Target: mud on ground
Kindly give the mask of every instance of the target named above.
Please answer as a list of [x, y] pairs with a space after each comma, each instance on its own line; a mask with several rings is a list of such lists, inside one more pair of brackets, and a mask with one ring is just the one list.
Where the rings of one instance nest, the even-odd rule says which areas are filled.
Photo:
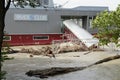
[[[48, 58], [50, 57], [40, 55], [40, 56], [29, 57], [29, 54], [21, 53], [10, 54], [7, 56], [11, 57], [15, 57], [14, 58], [13, 60], [9, 60], [4, 62], [3, 70], [5, 70], [9, 73], [6, 75], [6, 79], [9, 80], [41, 80], [41, 79], [34, 77], [28, 77], [25, 73], [30, 70], [42, 69], [54, 67], [81, 67], [89, 65], [95, 63], [95, 62], [105, 58], [108, 57], [116, 55], [114, 52], [104, 51], [94, 51], [96, 52], [92, 52], [86, 55], [83, 54], [87, 52], [71, 52], [63, 54], [58, 54], [57, 53], [56, 58]], [[120, 75], [120, 59], [118, 59], [98, 65], [94, 66], [91, 67], [81, 71], [78, 71], [66, 74], [56, 76], [47, 78], [48, 79], [42, 79], [45, 80], [81, 80], [79, 79], [84, 80], [119, 80], [120, 78], [119, 73]]]

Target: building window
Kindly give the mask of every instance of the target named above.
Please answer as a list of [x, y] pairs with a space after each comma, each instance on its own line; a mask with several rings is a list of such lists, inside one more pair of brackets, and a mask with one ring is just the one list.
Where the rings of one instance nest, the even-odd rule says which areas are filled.
[[40, 6], [49, 5], [49, 0], [39, 0], [40, 4], [43, 4]]
[[94, 27], [92, 26], [93, 16], [91, 17], [89, 17], [89, 28], [90, 28]]
[[11, 36], [4, 36], [3, 39], [3, 41], [11, 41]]
[[44, 5], [48, 5], [49, 3], [49, 1], [48, 0], [44, 0]]
[[33, 40], [48, 40], [49, 38], [49, 36], [33, 36]]

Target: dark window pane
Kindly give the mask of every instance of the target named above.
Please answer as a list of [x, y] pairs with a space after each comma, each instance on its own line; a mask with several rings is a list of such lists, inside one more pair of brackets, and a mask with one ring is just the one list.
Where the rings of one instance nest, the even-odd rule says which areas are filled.
[[11, 40], [11, 36], [4, 36], [3, 39], [5, 41], [10, 41]]
[[49, 36], [34, 36], [33, 39], [36, 40], [48, 40], [49, 38]]

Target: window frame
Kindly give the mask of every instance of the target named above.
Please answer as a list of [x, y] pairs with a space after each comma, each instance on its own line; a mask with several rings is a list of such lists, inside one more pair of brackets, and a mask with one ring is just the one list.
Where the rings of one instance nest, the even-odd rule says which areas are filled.
[[92, 23], [95, 18], [95, 16], [89, 16], [89, 27], [91, 30], [92, 26], [93, 28]]
[[[33, 40], [49, 40], [49, 36], [33, 36]], [[40, 38], [45, 37], [47, 37], [47, 39], [42, 38], [44, 39], [35, 39], [35, 37], [42, 37]]]
[[[8, 35], [4, 36], [3, 37], [3, 41], [11, 41], [11, 36], [6, 36]], [[9, 37], [9, 39], [5, 39], [5, 37]]]

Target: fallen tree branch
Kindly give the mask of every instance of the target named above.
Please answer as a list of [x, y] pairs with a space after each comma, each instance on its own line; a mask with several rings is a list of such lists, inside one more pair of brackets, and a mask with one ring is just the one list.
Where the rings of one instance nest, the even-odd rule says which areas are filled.
[[31, 76], [33, 76], [41, 78], [48, 78], [49, 76], [53, 76], [67, 73], [76, 71], [83, 70], [89, 67], [100, 64], [106, 62], [113, 60], [118, 59], [120, 58], [120, 55], [116, 55], [114, 56], [110, 56], [112, 57], [105, 58], [94, 63], [94, 64], [83, 67], [63, 67], [65, 68], [59, 67], [53, 67], [48, 69], [40, 70], [31, 70], [27, 72], [26, 71], [26, 75]]
[[67, 73], [76, 71], [81, 70], [82, 70], [87, 67], [76, 67], [72, 68], [74, 67], [71, 67], [67, 68], [69, 67], [64, 68], [58, 67], [51, 67], [53, 68], [42, 70], [31, 70], [25, 74], [29, 76], [34, 76], [42, 78], [47, 78], [49, 76], [53, 76]]
[[93, 64], [94, 65], [100, 64], [104, 62], [107, 62], [112, 60], [119, 59], [120, 57], [120, 55], [117, 55], [113, 56], [100, 60]]

